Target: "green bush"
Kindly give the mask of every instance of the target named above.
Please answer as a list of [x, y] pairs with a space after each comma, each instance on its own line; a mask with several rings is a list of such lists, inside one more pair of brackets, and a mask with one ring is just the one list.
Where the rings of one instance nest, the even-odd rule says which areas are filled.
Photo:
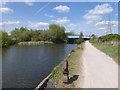
[[94, 43], [95, 42], [103, 42], [114, 41], [118, 41], [116, 42], [120, 41], [120, 35], [118, 34], [110, 34], [102, 36], [95, 38], [93, 38], [89, 41]]
[[77, 38], [77, 44], [80, 44], [85, 41], [84, 40], [83, 38], [79, 38], [78, 40]]
[[10, 36], [5, 32], [4, 31], [0, 31], [0, 41], [2, 45], [2, 47], [6, 47], [11, 45], [15, 43], [13, 40], [11, 40]]
[[120, 40], [120, 35], [116, 34], [107, 34], [109, 35], [102, 36], [97, 39], [101, 41], [103, 42], [108, 41], [116, 41]]

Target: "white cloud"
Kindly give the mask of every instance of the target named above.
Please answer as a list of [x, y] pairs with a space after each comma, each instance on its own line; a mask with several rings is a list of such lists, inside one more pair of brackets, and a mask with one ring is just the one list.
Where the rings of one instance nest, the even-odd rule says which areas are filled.
[[69, 23], [71, 21], [66, 17], [65, 17], [55, 20], [51, 20], [54, 22], [58, 24], [62, 24], [63, 25]]
[[116, 29], [118, 25], [118, 21], [102, 21], [97, 23], [96, 22], [96, 26], [98, 26], [98, 29], [101, 30], [107, 30], [105, 31], [109, 30], [108, 24], [109, 25], [113, 26], [114, 29], [112, 29], [118, 31]]
[[46, 17], [54, 18], [56, 16], [45, 14]]
[[115, 27], [118, 25], [118, 21], [103, 21], [96, 23], [96, 26], [102, 26], [111, 25]]
[[67, 13], [71, 10], [70, 9], [68, 6], [58, 5], [60, 6], [56, 6], [56, 7], [52, 9], [56, 10], [61, 13]]
[[18, 0], [18, 1], [22, 2], [26, 2], [24, 3], [27, 4], [29, 6], [35, 5], [34, 4], [34, 2], [38, 1], [36, 0]]
[[101, 19], [101, 17], [96, 15], [84, 15], [84, 18], [88, 20], [96, 20]]
[[0, 0], [0, 7], [2, 5], [6, 5], [7, 2], [25, 2], [25, 4], [30, 6], [34, 5], [34, 2], [38, 1], [36, 0], [5, 0], [1, 2]]
[[9, 21], [5, 22], [1, 22], [0, 25], [18, 25], [22, 22], [18, 21]]
[[9, 14], [15, 12], [11, 9], [6, 7], [4, 8], [0, 8], [0, 12], [2, 13]]
[[108, 4], [101, 4], [103, 5], [98, 5], [93, 9], [88, 12], [88, 14], [99, 15], [105, 14], [109, 13], [113, 11], [113, 8]]
[[113, 8], [108, 4], [103, 4], [101, 5], [97, 5], [95, 8], [88, 11], [87, 14], [86, 14], [82, 17], [86, 19], [88, 24], [94, 23], [102, 19], [102, 15], [109, 13], [113, 11]]
[[0, 22], [0, 26], [2, 26], [2, 22]]
[[70, 31], [73, 30], [75, 30], [76, 26], [75, 24], [70, 24], [67, 26]]
[[101, 30], [107, 30], [107, 28], [103, 27], [98, 28]]
[[30, 27], [33, 28], [45, 28], [45, 27], [49, 26], [49, 23], [42, 22], [38, 22], [36, 23], [30, 23]]
[[91, 15], [87, 14], [83, 16], [87, 21], [88, 24], [90, 24], [102, 19], [101, 16], [97, 15]]

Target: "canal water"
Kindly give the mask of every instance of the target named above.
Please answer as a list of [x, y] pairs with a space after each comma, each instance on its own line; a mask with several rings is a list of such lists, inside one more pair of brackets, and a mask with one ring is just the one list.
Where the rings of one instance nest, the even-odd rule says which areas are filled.
[[58, 65], [71, 51], [71, 50], [75, 49], [77, 45], [75, 44], [45, 44], [47, 45], [33, 46], [13, 46], [6, 48], [5, 47], [2, 51], [2, 84], [3, 88], [34, 88], [52, 71], [54, 67]]

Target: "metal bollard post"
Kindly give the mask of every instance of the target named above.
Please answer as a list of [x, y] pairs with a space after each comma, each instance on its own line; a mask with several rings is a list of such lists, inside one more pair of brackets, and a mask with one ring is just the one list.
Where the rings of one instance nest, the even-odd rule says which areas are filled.
[[68, 65], [68, 61], [65, 59], [63, 62], [63, 83], [68, 84], [69, 82], [69, 74]]

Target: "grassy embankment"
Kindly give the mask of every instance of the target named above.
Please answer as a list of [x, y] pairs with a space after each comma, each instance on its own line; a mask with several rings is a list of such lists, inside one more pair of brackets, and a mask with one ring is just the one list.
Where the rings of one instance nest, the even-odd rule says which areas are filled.
[[114, 59], [112, 60], [116, 60], [114, 61], [120, 65], [119, 53], [118, 50], [119, 52], [118, 48], [119, 50], [120, 40], [120, 35], [118, 34], [110, 34], [102, 36], [98, 37], [95, 37], [90, 40], [90, 41], [94, 46], [108, 55]]
[[[79, 74], [81, 75], [78, 77], [82, 77], [82, 72], [81, 74], [82, 70], [82, 61], [81, 57], [83, 49], [84, 44], [80, 44], [82, 45], [78, 45], [78, 46], [75, 51], [76, 52], [72, 52], [67, 58], [69, 66], [68, 65], [69, 69], [69, 79], [70, 77], [69, 83], [71, 84], [67, 85], [64, 85], [62, 82], [62, 76], [63, 78], [62, 69], [62, 64], [64, 62], [61, 62], [61, 64], [60, 64], [56, 67], [54, 69], [51, 73], [50, 77], [48, 78], [53, 81], [57, 88], [72, 88], [77, 87], [77, 85], [78, 79], [74, 80], [76, 78], [72, 77]], [[82, 81], [82, 78], [81, 79]]]
[[119, 60], [118, 57], [118, 53], [119, 55], [118, 50], [118, 45], [114, 45], [102, 43], [94, 43], [93, 45], [97, 48], [102, 51], [108, 55], [114, 59], [112, 60], [116, 60], [114, 61], [120, 65], [120, 61], [117, 60]]

